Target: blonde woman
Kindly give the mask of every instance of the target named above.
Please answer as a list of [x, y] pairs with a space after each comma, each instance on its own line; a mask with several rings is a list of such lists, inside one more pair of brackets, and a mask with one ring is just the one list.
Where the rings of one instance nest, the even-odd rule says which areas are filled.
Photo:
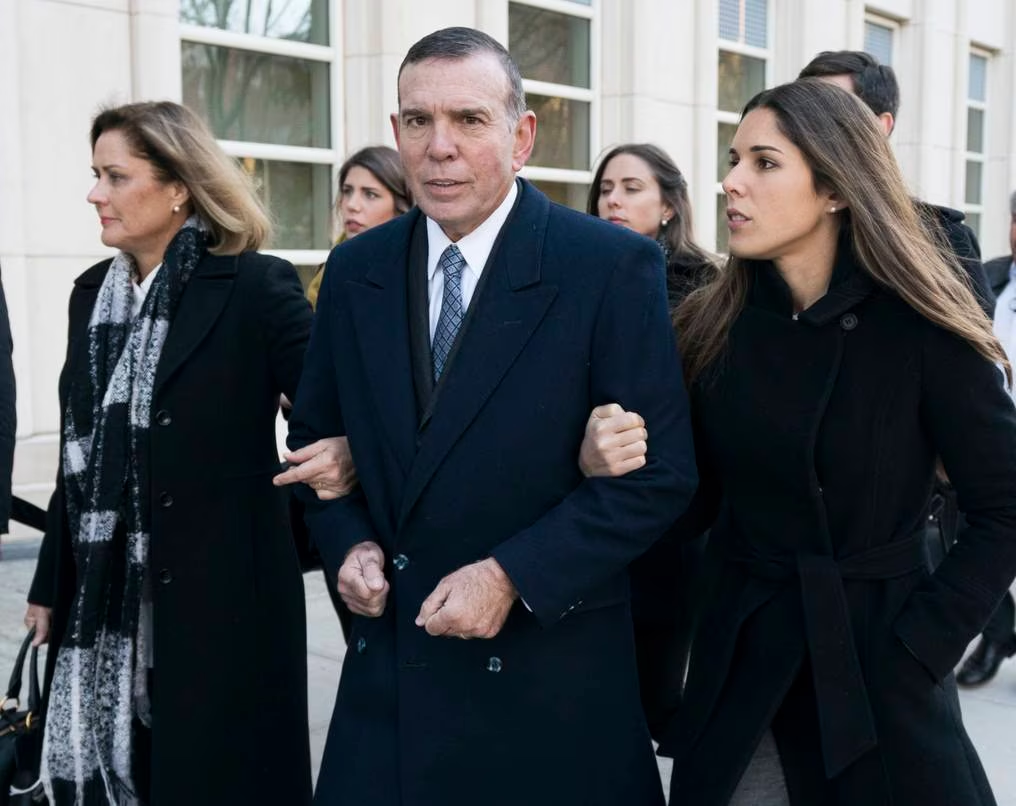
[[295, 395], [312, 314], [291, 264], [256, 252], [268, 238], [270, 224], [245, 175], [220, 149], [202, 121], [178, 103], [132, 103], [100, 112], [91, 126], [93, 186], [87, 197], [99, 217], [102, 243], [119, 251], [77, 277], [70, 301], [69, 346], [60, 384], [62, 419], [61, 460], [26, 619], [50, 645], [43, 778], [53, 806], [107, 804], [310, 804], [311, 794], [306, 688], [305, 616], [302, 581], [288, 522], [286, 497], [271, 484], [278, 466], [274, 425], [280, 394]]

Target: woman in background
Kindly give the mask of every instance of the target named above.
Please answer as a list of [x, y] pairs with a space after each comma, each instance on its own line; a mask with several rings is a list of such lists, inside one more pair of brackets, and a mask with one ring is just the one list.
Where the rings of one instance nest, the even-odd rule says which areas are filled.
[[594, 175], [588, 199], [587, 213], [611, 221], [655, 240], [660, 244], [666, 258], [669, 301], [672, 309], [692, 290], [712, 277], [716, 269], [715, 259], [695, 242], [687, 184], [680, 170], [663, 150], [652, 144], [623, 144], [612, 149], [602, 158]]
[[49, 640], [43, 780], [52, 806], [147, 805], [310, 804], [311, 798], [304, 593], [284, 496], [270, 483], [278, 464], [274, 424], [281, 394], [295, 395], [312, 315], [292, 265], [257, 252], [269, 237], [270, 223], [246, 176], [195, 114], [173, 102], [131, 104], [102, 110], [91, 124], [93, 187], [87, 196], [102, 225], [102, 243], [119, 251], [78, 276], [70, 300], [69, 344], [59, 387], [62, 422], [59, 470], [25, 620], [39, 643]]
[[[334, 204], [334, 213], [342, 228], [337, 244], [376, 225], [384, 223], [409, 210], [413, 203], [411, 194], [406, 185], [398, 152], [388, 146], [368, 146], [357, 151], [341, 165], [338, 175], [338, 190]], [[324, 271], [323, 264], [308, 286], [307, 297], [315, 307]]]

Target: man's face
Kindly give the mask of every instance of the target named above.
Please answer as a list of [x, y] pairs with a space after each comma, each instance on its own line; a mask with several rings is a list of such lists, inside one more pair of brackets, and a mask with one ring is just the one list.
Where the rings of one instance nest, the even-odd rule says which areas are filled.
[[509, 89], [507, 76], [495, 55], [484, 53], [457, 59], [430, 59], [404, 67], [399, 82], [400, 107], [392, 122], [407, 180], [415, 200], [423, 212], [436, 221], [454, 242], [478, 227], [506, 197], [517, 171], [523, 167], [532, 150], [535, 133], [535, 115], [529, 111], [517, 122], [512, 122], [506, 107]]

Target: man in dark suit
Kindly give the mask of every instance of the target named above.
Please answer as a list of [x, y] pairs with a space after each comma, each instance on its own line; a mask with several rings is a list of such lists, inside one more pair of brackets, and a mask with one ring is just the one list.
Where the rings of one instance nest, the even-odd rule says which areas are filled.
[[[1003, 660], [1016, 654], [1016, 605], [1011, 592], [1006, 594], [986, 626], [978, 643], [974, 650], [961, 665], [956, 674], [957, 684], [966, 687], [974, 687], [988, 682], [995, 676]], [[993, 292], [997, 298], [994, 317], [995, 332], [1012, 363], [1016, 360], [1016, 283], [1011, 282], [1016, 273], [1016, 191], [1010, 196], [1010, 241], [1011, 253], [988, 261], [983, 265]]]
[[[290, 429], [291, 448], [334, 434], [347, 434], [361, 485], [348, 497], [324, 503], [303, 489], [311, 535], [355, 618], [315, 797], [318, 803], [348, 806], [519, 806], [663, 804], [663, 797], [637, 687], [626, 567], [682, 512], [697, 484], [686, 397], [666, 303], [662, 253], [652, 241], [554, 204], [517, 175], [534, 147], [536, 120], [526, 108], [518, 68], [498, 42], [472, 29], [452, 28], [431, 34], [412, 46], [399, 71], [399, 109], [392, 126], [418, 209], [336, 248], [330, 256]], [[645, 467], [620, 479], [584, 479], [576, 462], [587, 416], [595, 405], [615, 400], [642, 414], [652, 435]]]
[[0, 534], [8, 533], [12, 502], [12, 474], [16, 432], [15, 379], [12, 356], [13, 346], [7, 306], [2, 283], [0, 278]]

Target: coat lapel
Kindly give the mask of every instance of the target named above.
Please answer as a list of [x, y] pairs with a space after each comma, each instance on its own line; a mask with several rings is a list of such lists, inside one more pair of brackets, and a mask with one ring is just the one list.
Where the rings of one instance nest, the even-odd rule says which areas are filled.
[[532, 336], [557, 294], [557, 287], [541, 284], [541, 260], [549, 210], [549, 200], [526, 183], [521, 183], [523, 196], [505, 226], [503, 234], [484, 271], [491, 272], [481, 293], [471, 303], [477, 307], [450, 366], [442, 379], [439, 395], [430, 419], [419, 441], [419, 448], [408, 477], [399, 520], [400, 527], [438, 466], [481, 409]]
[[417, 416], [410, 348], [407, 278], [412, 258], [410, 246], [417, 222], [422, 223], [422, 216], [415, 210], [402, 216], [390, 225], [392, 232], [383, 249], [378, 249], [363, 281], [348, 281], [347, 289], [353, 327], [378, 419], [403, 469], [407, 472], [413, 460]]
[[224, 309], [233, 289], [240, 256], [218, 256], [208, 255], [202, 259], [189, 281], [174, 315], [158, 365], [153, 392], [154, 400], [161, 388], [183, 364], [208, 334]]

